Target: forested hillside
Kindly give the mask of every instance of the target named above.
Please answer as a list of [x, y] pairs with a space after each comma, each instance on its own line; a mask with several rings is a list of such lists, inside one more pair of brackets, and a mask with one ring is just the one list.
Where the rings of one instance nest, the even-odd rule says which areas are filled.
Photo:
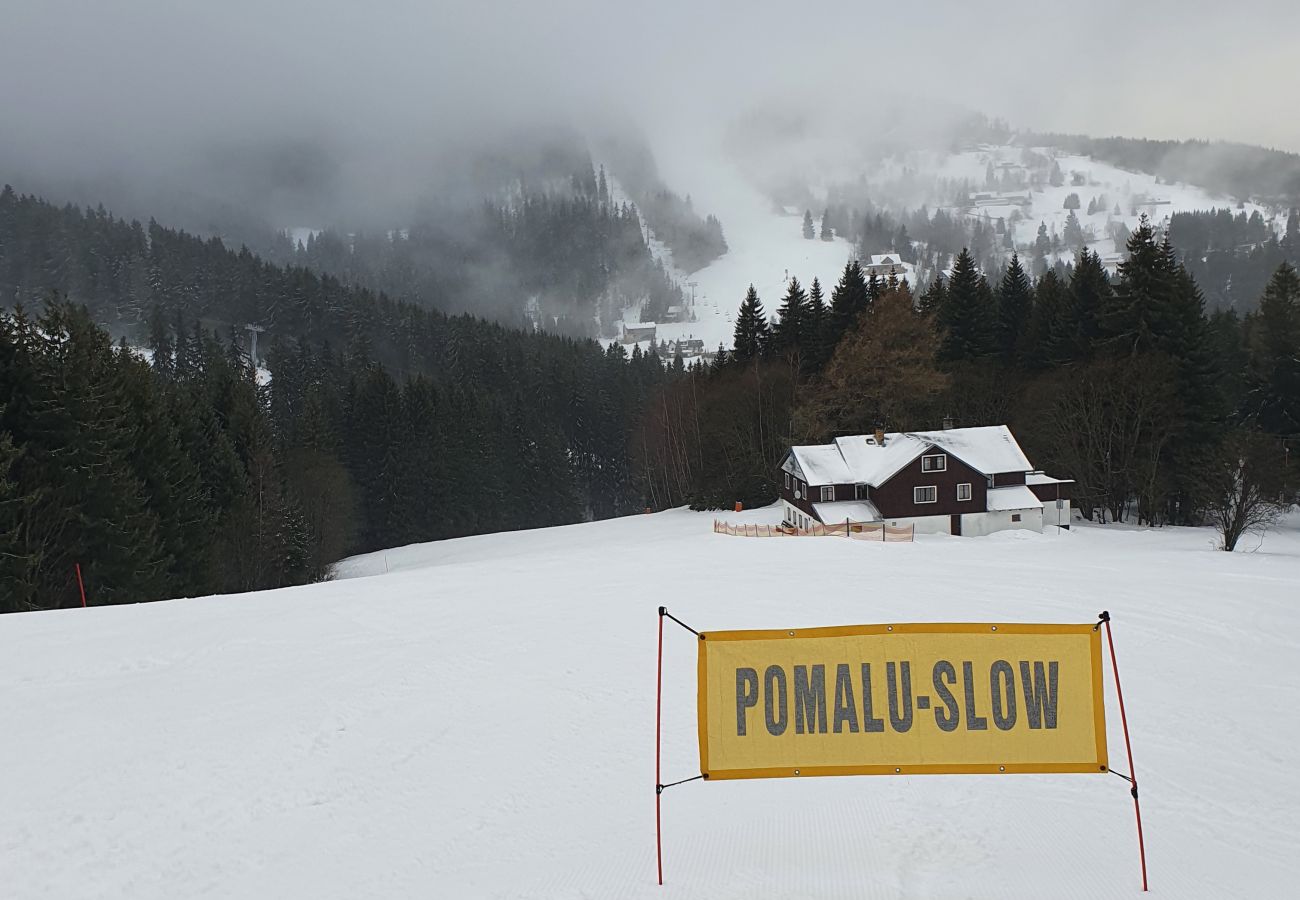
[[635, 207], [611, 200], [603, 170], [598, 178], [585, 156], [570, 177], [536, 187], [523, 183], [501, 200], [487, 199], [474, 206], [450, 208], [429, 204], [409, 227], [376, 233], [327, 229], [293, 245], [284, 236], [268, 248], [270, 258], [283, 264], [308, 268], [413, 304], [452, 313], [469, 313], [519, 327], [540, 327], [550, 332], [580, 337], [611, 333], [624, 308], [642, 302], [649, 308], [663, 309], [682, 302], [681, 291], [649, 251]]
[[[643, 396], [665, 371], [658, 359], [599, 345], [428, 310], [297, 267], [283, 268], [186, 233], [114, 219], [108, 212], [56, 207], [6, 188], [0, 195], [0, 296], [14, 313], [5, 318], [1, 419], [5, 496], [0, 534], [21, 550], [0, 557], [16, 608], [65, 605], [75, 599], [71, 564], [80, 562], [97, 603], [264, 587], [320, 577], [344, 553], [430, 538], [574, 521], [639, 509], [644, 501], [628, 462], [627, 445]], [[272, 386], [259, 388], [242, 333], [246, 322], [266, 323], [262, 347]], [[96, 322], [152, 352], [152, 366], [112, 343]]]

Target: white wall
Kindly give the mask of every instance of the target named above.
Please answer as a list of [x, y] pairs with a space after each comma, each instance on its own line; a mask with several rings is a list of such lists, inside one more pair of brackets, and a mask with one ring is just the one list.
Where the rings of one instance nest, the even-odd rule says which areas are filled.
[[[1042, 522], [1045, 531], [1058, 525], [1058, 512], [1055, 499], [1043, 501]], [[1072, 509], [1069, 499], [1062, 499], [1059, 514], [1059, 524], [1067, 529], [1071, 523]]]
[[[1027, 530], [1038, 532], [1043, 531], [1043, 507], [1036, 506], [1030, 509], [1005, 511], [990, 511], [985, 513], [965, 514], [962, 518], [962, 532], [964, 536], [981, 536], [1004, 530]], [[1012, 515], [1020, 515], [1021, 522], [1012, 521]]]

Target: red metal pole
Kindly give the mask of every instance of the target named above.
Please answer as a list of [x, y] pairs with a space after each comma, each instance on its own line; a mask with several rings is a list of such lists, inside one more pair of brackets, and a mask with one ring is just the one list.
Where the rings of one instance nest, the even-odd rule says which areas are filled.
[[1124, 734], [1129, 770], [1132, 781], [1131, 794], [1134, 800], [1142, 875], [1143, 891], [1148, 892], [1148, 884], [1140, 809], [1138, 786], [1124, 704], [1114, 647], [1109, 614], [1103, 611], [1102, 618], [1106, 628], [1107, 640], [1111, 657]]
[[656, 749], [655, 760], [656, 768], [655, 777], [656, 799], [656, 844], [658, 884], [663, 886], [661, 820], [661, 777], [660, 766], [661, 744], [662, 673], [664, 607], [659, 607], [657, 683], [656, 696]]
[[84, 608], [87, 606], [85, 590], [81, 570], [79, 563], [74, 563], [75, 570], [79, 587], [82, 607]]

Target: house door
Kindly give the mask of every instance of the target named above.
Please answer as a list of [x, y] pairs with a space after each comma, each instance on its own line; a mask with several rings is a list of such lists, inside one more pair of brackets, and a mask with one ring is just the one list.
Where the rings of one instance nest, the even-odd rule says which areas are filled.
[[959, 536], [962, 534], [961, 525], [961, 514], [952, 514], [950, 517], [950, 534]]

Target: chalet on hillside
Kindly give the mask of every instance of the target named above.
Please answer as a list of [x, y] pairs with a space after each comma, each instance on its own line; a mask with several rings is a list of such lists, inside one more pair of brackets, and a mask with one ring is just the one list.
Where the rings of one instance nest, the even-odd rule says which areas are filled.
[[657, 334], [657, 324], [653, 322], [633, 323], [629, 324], [625, 322], [622, 329], [622, 343], [655, 342]]
[[873, 274], [881, 281], [886, 281], [891, 275], [900, 280], [907, 278], [911, 281], [915, 279], [913, 267], [902, 260], [898, 253], [872, 254], [861, 266], [864, 276], [869, 277]]
[[1007, 529], [1043, 530], [1044, 525], [1069, 527], [1069, 481], [1052, 478], [1034, 469], [1006, 425], [924, 431], [839, 437], [829, 444], [791, 447], [782, 460], [780, 493], [785, 523], [806, 530], [811, 524], [880, 523], [915, 526], [916, 532], [979, 536]]

